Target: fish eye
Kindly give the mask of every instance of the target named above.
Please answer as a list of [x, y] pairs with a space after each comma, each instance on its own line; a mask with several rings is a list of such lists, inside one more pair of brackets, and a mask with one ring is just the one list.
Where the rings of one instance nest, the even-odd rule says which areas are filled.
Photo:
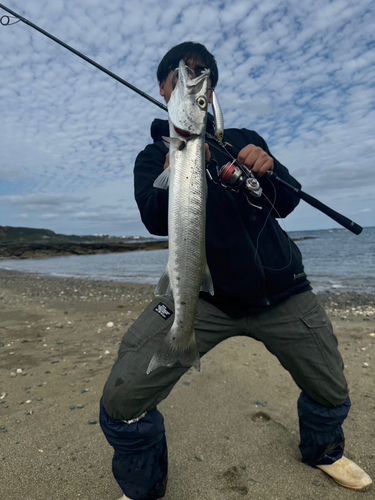
[[207, 99], [206, 101], [205, 97], [201, 96], [199, 98], [198, 96], [197, 102], [198, 106], [202, 109], [205, 109], [207, 106]]

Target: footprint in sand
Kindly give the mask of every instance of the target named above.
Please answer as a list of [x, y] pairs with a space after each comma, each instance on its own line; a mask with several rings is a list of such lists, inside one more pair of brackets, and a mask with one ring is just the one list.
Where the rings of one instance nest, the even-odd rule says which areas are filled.
[[[246, 466], [242, 465], [233, 466], [226, 470], [221, 476], [225, 481], [227, 485], [222, 488], [225, 490], [234, 491], [244, 496], [249, 492], [248, 488], [245, 483], [249, 483], [249, 478], [245, 477]], [[254, 480], [250, 479], [250, 482], [255, 482]]]
[[271, 420], [271, 416], [264, 412], [260, 411], [253, 414], [252, 413], [251, 419], [252, 421], [257, 422], [267, 422]]

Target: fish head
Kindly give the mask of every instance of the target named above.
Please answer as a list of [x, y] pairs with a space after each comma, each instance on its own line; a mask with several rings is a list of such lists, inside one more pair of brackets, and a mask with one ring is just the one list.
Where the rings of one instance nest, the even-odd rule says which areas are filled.
[[171, 130], [171, 136], [187, 139], [193, 136], [198, 136], [204, 134], [206, 126], [208, 105], [208, 98], [210, 69], [204, 70], [199, 76], [195, 76], [194, 72], [181, 59], [179, 66], [174, 75], [174, 87], [168, 105], [169, 120], [172, 125]]

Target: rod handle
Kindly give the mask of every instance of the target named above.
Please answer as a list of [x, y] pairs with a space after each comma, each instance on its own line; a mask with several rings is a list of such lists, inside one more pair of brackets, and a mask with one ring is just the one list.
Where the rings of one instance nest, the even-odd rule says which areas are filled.
[[362, 231], [364, 229], [353, 221], [329, 207], [310, 195], [290, 184], [285, 181], [279, 177], [272, 171], [268, 171], [265, 175], [269, 178], [272, 178], [279, 182], [280, 182], [288, 188], [292, 190], [302, 199], [309, 204], [315, 208], [319, 210], [353, 233], [359, 235]]

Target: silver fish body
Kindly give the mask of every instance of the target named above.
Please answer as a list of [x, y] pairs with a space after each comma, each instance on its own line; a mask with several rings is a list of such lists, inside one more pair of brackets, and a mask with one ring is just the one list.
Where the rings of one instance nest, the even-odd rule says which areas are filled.
[[173, 295], [175, 309], [174, 320], [170, 331], [167, 335], [162, 346], [152, 358], [147, 373], [161, 366], [172, 366], [178, 361], [184, 366], [194, 366], [199, 372], [200, 360], [195, 338], [194, 319], [200, 290], [206, 290], [213, 294], [213, 284], [206, 260], [205, 237], [206, 203], [207, 192], [205, 166], [205, 132], [207, 116], [207, 100], [209, 71], [191, 80], [183, 60], [179, 65], [178, 81], [168, 104], [170, 131], [170, 138], [166, 139], [170, 145], [170, 166], [155, 182], [155, 187], [165, 187], [165, 181], [169, 176], [169, 204], [168, 221], [169, 243], [169, 258], [167, 268], [160, 280], [155, 292], [156, 295]]

